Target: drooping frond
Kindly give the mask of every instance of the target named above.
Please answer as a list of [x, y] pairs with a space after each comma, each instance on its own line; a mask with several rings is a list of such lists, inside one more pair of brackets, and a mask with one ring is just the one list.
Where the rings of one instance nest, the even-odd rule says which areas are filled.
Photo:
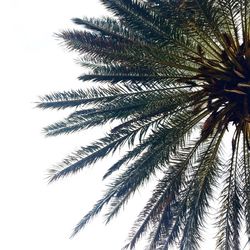
[[242, 180], [243, 184], [242, 183], [243, 199], [244, 200], [243, 207], [244, 215], [246, 222], [246, 232], [248, 240], [248, 244], [250, 241], [250, 194], [249, 190], [250, 184], [250, 172], [249, 174], [250, 166], [250, 157], [248, 149], [246, 145], [246, 141], [244, 137], [243, 150], [243, 155], [242, 153], [241, 163], [244, 170], [242, 171], [244, 172], [242, 176], [243, 176]]
[[[184, 191], [185, 195], [184, 201], [188, 203], [183, 205], [186, 210], [183, 229], [183, 233], [180, 244], [180, 249], [198, 249], [200, 241], [202, 240], [200, 232], [202, 227], [204, 226], [204, 219], [209, 207], [209, 200], [212, 196], [213, 188], [216, 188], [217, 180], [219, 176], [218, 170], [217, 170], [221, 163], [220, 157], [221, 158], [220, 150], [221, 142], [226, 128], [222, 128], [221, 134], [217, 133], [214, 137], [212, 137], [207, 145], [203, 147], [203, 149], [200, 153], [200, 158], [196, 167], [194, 167], [194, 172], [191, 177], [187, 186], [187, 191]], [[167, 246], [166, 242], [164, 246]]]
[[241, 179], [242, 173], [240, 158], [240, 131], [238, 127], [234, 134], [232, 144], [232, 155], [230, 161], [226, 163], [224, 171], [225, 182], [226, 184], [222, 191], [221, 211], [219, 212], [218, 219], [218, 226], [220, 230], [217, 241], [217, 247], [220, 249], [230, 249], [231, 245], [235, 249], [240, 249], [240, 243], [239, 236], [241, 223], [242, 209], [242, 188]]
[[154, 174], [157, 168], [162, 168], [162, 164], [167, 161], [169, 161], [170, 153], [176, 150], [177, 147], [184, 143], [183, 140], [183, 136], [189, 131], [190, 127], [189, 124], [184, 130], [180, 125], [173, 128], [166, 128], [162, 127], [159, 131], [154, 132], [146, 141], [146, 143], [149, 139], [150, 143], [146, 151], [143, 152], [140, 158], [139, 158], [133, 163], [119, 176], [114, 180], [103, 199], [97, 203], [94, 207], [79, 223], [75, 229], [74, 234], [84, 227], [88, 220], [100, 212], [101, 208], [110, 201], [111, 197], [113, 197], [112, 203], [110, 211], [107, 215], [107, 220], [110, 220], [119, 210], [125, 202], [144, 182], [150, 178], [150, 175]]
[[[170, 208], [170, 204], [174, 204], [179, 191], [182, 185], [182, 179], [184, 178], [185, 172], [189, 165], [193, 163], [192, 159], [195, 158], [195, 153], [197, 149], [202, 142], [199, 140], [184, 148], [176, 155], [176, 159], [170, 159], [174, 164], [165, 172], [164, 177], [158, 184], [146, 206], [140, 214], [130, 235], [130, 243], [125, 248], [129, 247], [132, 249], [139, 238], [148, 230], [151, 223], [157, 223], [159, 230], [163, 230], [159, 228], [166, 225], [161, 223], [160, 223], [158, 218], [160, 217], [164, 218], [164, 213], [168, 214], [172, 221], [172, 214]], [[157, 240], [151, 240], [151, 246], [156, 247]], [[166, 224], [168, 221], [166, 218]], [[191, 146], [196, 145], [193, 147]]]

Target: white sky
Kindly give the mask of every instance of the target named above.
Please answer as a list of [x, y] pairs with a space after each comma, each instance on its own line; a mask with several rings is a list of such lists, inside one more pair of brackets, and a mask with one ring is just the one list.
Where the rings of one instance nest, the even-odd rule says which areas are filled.
[[43, 127], [63, 117], [64, 112], [42, 111], [34, 108], [34, 102], [38, 100], [38, 96], [55, 91], [82, 87], [83, 83], [76, 80], [83, 70], [73, 62], [73, 55], [60, 47], [53, 34], [63, 29], [74, 28], [70, 19], [74, 17], [93, 16], [99, 16], [107, 13], [97, 0], [73, 0], [69, 1], [55, 0], [5, 0], [0, 2], [0, 29], [1, 81], [2, 89], [0, 93], [1, 121], [0, 125], [1, 137], [1, 165], [0, 188], [1, 199], [0, 214], [0, 249], [10, 250], [17, 249], [53, 250], [57, 249], [64, 250], [120, 249], [124, 244], [128, 231], [136, 215], [140, 211], [135, 207], [129, 210], [126, 216], [114, 221], [108, 226], [103, 226], [103, 219], [98, 217], [81, 233], [73, 239], [68, 239], [76, 223], [92, 208], [95, 201], [101, 197], [101, 191], [103, 187], [101, 180], [104, 170], [105, 160], [93, 168], [84, 170], [78, 175], [63, 180], [51, 185], [46, 183], [46, 170], [72, 152], [96, 137], [101, 135], [102, 131], [96, 130], [86, 134], [82, 133], [73, 135], [53, 138], [44, 138], [41, 132]]
[[[0, 5], [0, 42], [1, 82], [2, 90], [0, 94], [1, 121], [0, 125], [1, 137], [1, 164], [0, 187], [1, 202], [0, 211], [0, 249], [9, 250], [19, 249], [32, 250], [70, 250], [95, 250], [99, 249], [116, 250], [120, 249], [124, 244], [128, 231], [146, 198], [145, 192], [138, 194], [135, 202], [126, 207], [126, 212], [107, 226], [104, 226], [102, 217], [98, 217], [79, 234], [73, 239], [69, 239], [73, 227], [101, 196], [102, 183], [101, 178], [106, 166], [110, 165], [112, 160], [106, 160], [89, 169], [84, 170], [79, 174], [65, 179], [51, 185], [47, 185], [46, 178], [46, 170], [76, 149], [102, 134], [100, 129], [86, 133], [50, 138], [46, 138], [40, 133], [43, 127], [63, 117], [64, 112], [48, 111], [42, 111], [34, 108], [34, 102], [38, 100], [38, 96], [56, 91], [82, 87], [84, 84], [75, 79], [82, 73], [82, 69], [74, 63], [72, 55], [59, 46], [53, 34], [63, 29], [76, 27], [69, 20], [74, 17], [93, 16], [97, 17], [106, 13], [100, 3], [96, 0], [1, 0]], [[209, 238], [202, 249], [215, 249]], [[143, 249], [139, 244], [136, 250]]]

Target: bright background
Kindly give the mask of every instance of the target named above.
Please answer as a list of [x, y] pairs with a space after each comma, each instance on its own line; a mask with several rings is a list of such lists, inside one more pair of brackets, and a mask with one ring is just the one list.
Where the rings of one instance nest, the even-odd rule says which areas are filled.
[[[75, 224], [89, 211], [96, 200], [100, 198], [104, 184], [100, 181], [106, 167], [115, 159], [109, 159], [81, 172], [77, 175], [66, 178], [50, 185], [46, 182], [46, 170], [62, 160], [68, 154], [102, 134], [102, 130], [91, 130], [90, 132], [51, 138], [45, 138], [41, 132], [43, 127], [63, 117], [68, 112], [42, 111], [34, 108], [39, 96], [56, 91], [73, 89], [81, 87], [85, 84], [76, 80], [83, 71], [74, 61], [75, 56], [64, 49], [55, 38], [54, 33], [64, 29], [77, 27], [69, 20], [74, 17], [92, 16], [96, 17], [107, 14], [102, 5], [96, 0], [1, 0], [0, 5], [0, 52], [1, 72], [0, 76], [1, 84], [0, 99], [1, 117], [0, 128], [1, 138], [0, 215], [0, 249], [7, 250], [21, 249], [30, 250], [83, 250], [95, 250], [99, 249], [110, 250], [118, 250], [123, 246], [129, 229], [148, 196], [148, 192], [142, 192], [135, 196], [134, 202], [130, 203], [123, 214], [107, 226], [104, 225], [102, 217], [98, 217], [73, 239], [68, 239]], [[207, 240], [201, 249], [214, 249], [213, 243], [208, 235]], [[135, 249], [141, 250], [143, 243]]]
[[[1, 120], [0, 125], [1, 143], [0, 208], [0, 249], [7, 250], [21, 249], [30, 250], [67, 250], [92, 250], [101, 249], [114, 250], [119, 249], [123, 246], [129, 229], [140, 207], [136, 205], [131, 206], [126, 216], [114, 221], [108, 226], [103, 225], [103, 217], [98, 217], [81, 233], [73, 239], [69, 239], [72, 229], [81, 218], [91, 209], [93, 204], [101, 197], [103, 186], [101, 179], [105, 169], [111, 162], [103, 161], [90, 169], [86, 169], [77, 175], [65, 179], [51, 185], [47, 185], [46, 174], [47, 169], [59, 162], [71, 152], [102, 134], [102, 130], [93, 130], [89, 132], [52, 138], [45, 138], [41, 131], [43, 127], [65, 116], [65, 112], [49, 111], [44, 111], [34, 108], [39, 96], [56, 91], [73, 89], [81, 87], [85, 84], [76, 79], [84, 70], [73, 62], [76, 55], [68, 53], [59, 43], [54, 34], [64, 29], [77, 28], [71, 21], [72, 17], [99, 16], [107, 14], [102, 5], [96, 0], [74, 0], [68, 1], [62, 0], [5, 0], [0, 2], [0, 52], [1, 72], [0, 76], [2, 89], [0, 95]], [[138, 195], [137, 202], [143, 198]]]

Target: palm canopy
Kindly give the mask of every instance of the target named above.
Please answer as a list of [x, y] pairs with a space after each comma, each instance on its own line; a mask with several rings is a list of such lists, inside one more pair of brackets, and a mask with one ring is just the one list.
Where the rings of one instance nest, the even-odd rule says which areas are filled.
[[[115, 176], [110, 183], [105, 194], [75, 228], [73, 234], [77, 233], [108, 204], [109, 209], [106, 220], [112, 219], [140, 187], [158, 172], [162, 174], [149, 200], [139, 215], [129, 235], [129, 240], [125, 248], [133, 249], [139, 239], [147, 232], [149, 239], [148, 249], [167, 249], [171, 246], [178, 245], [180, 249], [197, 249], [202, 238], [201, 234], [203, 225], [219, 182], [224, 184], [220, 189], [221, 208], [217, 215], [217, 246], [221, 249], [240, 249], [240, 233], [242, 221], [246, 226], [246, 233], [250, 236], [250, 196], [249, 192], [250, 176], [250, 36], [250, 1], [246, 0], [104, 0], [100, 1], [113, 13], [114, 18], [74, 18], [73, 22], [85, 29], [66, 31], [58, 34], [68, 49], [79, 53], [81, 65], [91, 71], [81, 76], [78, 80], [97, 82], [91, 88], [55, 93], [42, 97], [37, 107], [45, 109], [60, 109], [73, 108], [72, 113], [64, 120], [46, 127], [45, 131], [48, 136], [70, 133], [112, 122], [113, 126], [110, 132], [90, 145], [81, 148], [63, 161], [58, 167], [50, 171], [50, 182], [72, 174], [122, 148], [129, 146], [129, 150], [113, 165], [108, 170], [104, 177]], [[229, 127], [233, 130], [228, 160], [222, 154], [222, 143]]]

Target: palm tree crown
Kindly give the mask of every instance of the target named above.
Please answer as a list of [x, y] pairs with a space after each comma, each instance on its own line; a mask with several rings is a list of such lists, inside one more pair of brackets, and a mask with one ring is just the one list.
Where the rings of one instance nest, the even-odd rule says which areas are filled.
[[[58, 167], [50, 171], [50, 182], [79, 171], [85, 167], [124, 147], [129, 146], [129, 150], [113, 165], [107, 170], [104, 179], [117, 172], [104, 195], [74, 229], [73, 235], [79, 232], [107, 204], [109, 208], [106, 220], [112, 219], [140, 187], [159, 171], [163, 177], [158, 181], [151, 197], [139, 215], [129, 235], [129, 243], [124, 247], [132, 249], [144, 234], [148, 233], [149, 240], [148, 249], [166, 249], [174, 245], [182, 249], [198, 249], [202, 230], [212, 199], [219, 190], [221, 207], [217, 215], [217, 246], [221, 249], [240, 249], [240, 233], [242, 221], [246, 226], [246, 234], [250, 235], [250, 99], [250, 0], [102, 0], [101, 2], [114, 14], [113, 18], [95, 18], [73, 19], [74, 23], [84, 28], [84, 30], [65, 31], [58, 34], [68, 49], [79, 53], [81, 66], [89, 68], [90, 72], [79, 77], [81, 81], [95, 81], [90, 88], [52, 94], [42, 97], [37, 107], [48, 109], [74, 108], [73, 112], [64, 120], [51, 125], [45, 128], [46, 135], [52, 136], [74, 132], [112, 122], [111, 131], [90, 145], [82, 148], [64, 160]], [[226, 160], [222, 153], [222, 143], [229, 128], [232, 130], [230, 149]]]

